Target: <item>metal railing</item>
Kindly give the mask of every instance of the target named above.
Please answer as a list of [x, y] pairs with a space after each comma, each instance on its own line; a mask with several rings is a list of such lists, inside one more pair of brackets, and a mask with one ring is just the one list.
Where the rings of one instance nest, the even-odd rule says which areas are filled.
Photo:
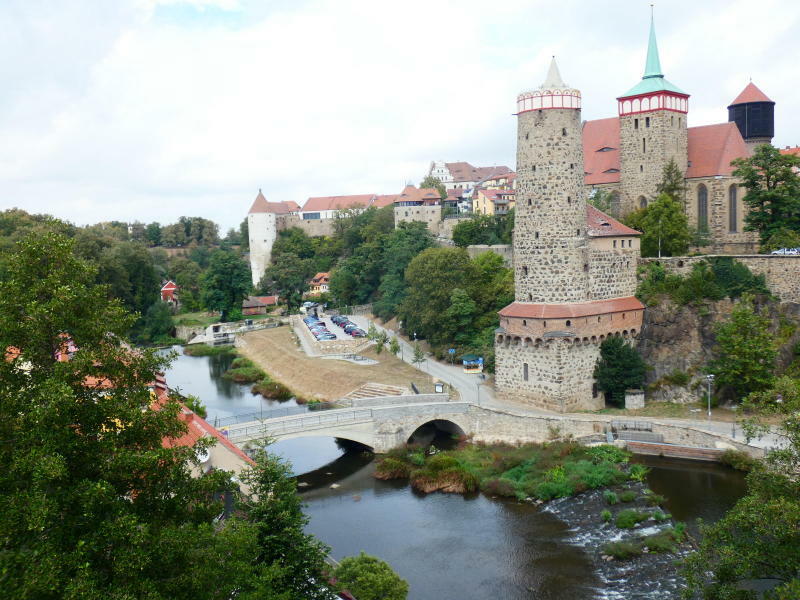
[[337, 407], [327, 403], [317, 403], [273, 409], [255, 411], [214, 419], [214, 426], [218, 428], [246, 422], [266, 420], [307, 413], [313, 411], [319, 411], [335, 409]]
[[228, 438], [232, 441], [260, 438], [297, 432], [317, 428], [347, 424], [366, 422], [373, 420], [373, 411], [369, 409], [337, 411], [335, 413], [312, 415], [302, 415], [290, 419], [279, 421], [266, 421], [253, 425], [228, 431]]

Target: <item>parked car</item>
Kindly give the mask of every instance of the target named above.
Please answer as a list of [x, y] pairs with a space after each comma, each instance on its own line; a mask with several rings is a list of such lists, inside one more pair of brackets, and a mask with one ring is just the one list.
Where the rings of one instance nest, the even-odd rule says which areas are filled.
[[327, 333], [327, 334], [318, 335], [316, 339], [319, 341], [325, 341], [336, 340], [337, 336], [336, 335], [331, 333]]
[[366, 332], [360, 329], [355, 329], [350, 332], [351, 337], [356, 337], [360, 338], [362, 337], [366, 337]]
[[800, 248], [780, 248], [782, 249], [773, 250], [770, 254], [777, 255], [796, 255], [800, 254]]

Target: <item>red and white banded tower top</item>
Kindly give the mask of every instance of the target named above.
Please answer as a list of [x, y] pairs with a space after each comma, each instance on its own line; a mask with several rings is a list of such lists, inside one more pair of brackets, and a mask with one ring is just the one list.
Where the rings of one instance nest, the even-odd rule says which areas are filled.
[[581, 109], [581, 94], [579, 90], [570, 87], [562, 81], [554, 56], [548, 71], [546, 80], [538, 89], [519, 94], [517, 101], [517, 114], [533, 110], [552, 109]]

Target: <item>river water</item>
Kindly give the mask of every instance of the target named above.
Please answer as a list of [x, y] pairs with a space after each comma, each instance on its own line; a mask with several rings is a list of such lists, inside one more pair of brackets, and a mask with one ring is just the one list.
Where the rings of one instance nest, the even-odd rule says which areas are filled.
[[[328, 438], [309, 437], [278, 442], [269, 449], [291, 461], [310, 519], [308, 530], [331, 547], [331, 555], [337, 559], [363, 551], [388, 561], [410, 585], [409, 600], [474, 600], [492, 598], [507, 600], [586, 600], [604, 597], [604, 585], [590, 558], [575, 541], [575, 534], [558, 517], [558, 511], [544, 511], [534, 505], [492, 498], [483, 495], [417, 494], [406, 483], [373, 479], [373, 456], [358, 445]], [[745, 492], [743, 475], [716, 464], [641, 456], [637, 460], [651, 467], [647, 486], [668, 499], [663, 507], [694, 530], [697, 517], [714, 522]], [[244, 412], [273, 409], [279, 404], [251, 395], [248, 388], [220, 379], [231, 357], [191, 357], [180, 355], [167, 373], [167, 384], [200, 397], [208, 408], [209, 421]]]

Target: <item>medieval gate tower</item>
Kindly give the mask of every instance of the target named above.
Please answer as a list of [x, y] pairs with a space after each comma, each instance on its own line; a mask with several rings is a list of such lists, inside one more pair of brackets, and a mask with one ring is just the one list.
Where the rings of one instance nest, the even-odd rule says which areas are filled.
[[553, 59], [545, 83], [537, 90], [520, 94], [518, 100], [517, 174], [518, 183], [513, 246], [514, 252], [515, 301], [500, 311], [500, 325], [495, 338], [497, 391], [499, 396], [515, 399], [534, 406], [562, 412], [603, 407], [603, 399], [594, 388], [593, 372], [599, 356], [600, 343], [610, 335], [634, 336], [641, 328], [643, 306], [634, 296], [630, 284], [620, 286], [615, 280], [614, 268], [618, 267], [618, 281], [630, 281], [631, 253], [638, 250], [637, 232], [629, 230], [613, 241], [606, 236], [591, 240], [587, 227], [587, 207], [585, 202], [580, 91], [564, 84]]

